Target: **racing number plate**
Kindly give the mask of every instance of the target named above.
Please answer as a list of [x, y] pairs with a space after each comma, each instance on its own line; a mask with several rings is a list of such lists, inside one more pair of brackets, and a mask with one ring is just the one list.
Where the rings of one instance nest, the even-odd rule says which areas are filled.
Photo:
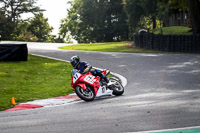
[[89, 75], [88, 75], [84, 78], [84, 82], [85, 81], [89, 83], [92, 84], [96, 81], [95, 76]]
[[81, 74], [80, 73], [76, 73], [73, 78], [73, 83], [74, 83], [80, 78]]

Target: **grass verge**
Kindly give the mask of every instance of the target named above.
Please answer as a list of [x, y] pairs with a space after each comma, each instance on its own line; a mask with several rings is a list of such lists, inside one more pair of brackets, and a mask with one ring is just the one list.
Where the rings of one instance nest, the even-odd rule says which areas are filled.
[[109, 52], [119, 52], [136, 53], [167, 53], [165, 52], [149, 50], [138, 48], [131, 47], [132, 42], [107, 42], [105, 43], [99, 43], [85, 44], [75, 45], [60, 47], [60, 49], [73, 50], [77, 50], [92, 51]]
[[29, 55], [28, 57], [28, 61], [24, 62], [0, 62], [0, 110], [4, 110], [13, 107], [11, 103], [11, 98], [14, 96], [17, 104], [29, 101], [48, 98], [53, 97], [65, 95], [70, 93], [74, 91], [71, 88], [71, 78], [70, 73], [72, 69], [71, 64], [64, 62], [46, 58]]
[[[189, 31], [192, 30], [191, 28], [182, 26], [172, 26], [170, 27], [163, 27], [162, 29], [163, 31], [163, 35], [189, 35], [193, 33]], [[160, 34], [161, 33], [160, 29], [156, 29], [158, 30], [154, 31], [154, 34]]]

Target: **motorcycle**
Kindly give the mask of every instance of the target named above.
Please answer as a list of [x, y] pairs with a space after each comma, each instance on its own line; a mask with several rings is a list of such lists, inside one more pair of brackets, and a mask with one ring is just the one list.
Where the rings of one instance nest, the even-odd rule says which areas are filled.
[[[87, 72], [83, 74], [79, 73], [79, 71], [75, 69], [71, 71], [73, 72], [71, 74], [72, 78], [71, 85], [75, 92], [79, 98], [85, 101], [93, 101], [95, 97], [109, 96], [113, 95], [118, 96], [122, 95], [124, 92], [124, 88], [120, 82], [119, 79], [110, 77], [109, 83], [106, 83], [106, 81], [98, 76], [93, 76], [91, 72], [89, 71], [93, 68], [89, 68], [88, 72]], [[110, 73], [106, 71], [108, 70], [104, 70], [100, 72], [107, 76]]]

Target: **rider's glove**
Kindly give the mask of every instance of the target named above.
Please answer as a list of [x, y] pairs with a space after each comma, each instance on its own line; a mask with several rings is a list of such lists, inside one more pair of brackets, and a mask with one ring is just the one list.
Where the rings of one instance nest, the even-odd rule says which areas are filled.
[[84, 73], [87, 73], [88, 71], [87, 67], [84, 71]]
[[92, 67], [90, 64], [88, 67], [87, 65], [87, 69], [86, 67], [83, 72], [86, 73], [90, 71]]

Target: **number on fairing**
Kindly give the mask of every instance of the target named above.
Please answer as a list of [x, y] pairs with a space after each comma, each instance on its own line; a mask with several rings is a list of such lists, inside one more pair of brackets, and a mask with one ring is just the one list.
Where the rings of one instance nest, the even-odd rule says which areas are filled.
[[94, 80], [95, 76], [89, 75], [87, 75], [84, 79], [84, 81], [89, 82], [87, 83], [93, 84], [96, 80], [95, 78]]
[[73, 78], [73, 83], [74, 83], [80, 78], [81, 74], [80, 73], [76, 73]]

